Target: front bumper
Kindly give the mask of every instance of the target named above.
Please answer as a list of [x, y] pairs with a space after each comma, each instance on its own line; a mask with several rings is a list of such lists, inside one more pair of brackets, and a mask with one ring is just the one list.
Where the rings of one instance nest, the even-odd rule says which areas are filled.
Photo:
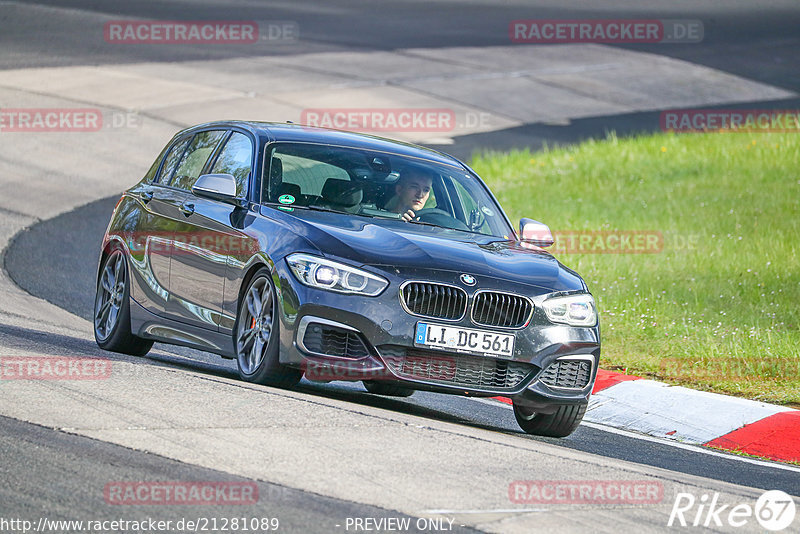
[[[348, 380], [382, 380], [415, 389], [462, 395], [488, 397], [500, 395], [510, 397], [517, 403], [543, 413], [556, 409], [557, 405], [587, 402], [596, 377], [600, 353], [599, 327], [581, 328], [552, 324], [539, 305], [548, 293], [537, 288], [525, 287], [494, 279], [477, 277], [480, 290], [512, 291], [527, 296], [535, 305], [528, 325], [520, 329], [481, 326], [473, 323], [469, 313], [456, 321], [446, 321], [448, 325], [515, 335], [513, 357], [506, 359], [426, 348], [414, 345], [416, 326], [419, 321], [434, 322], [438, 320], [413, 315], [401, 304], [400, 287], [407, 277], [391, 280], [384, 271], [378, 273], [390, 280], [390, 286], [378, 297], [340, 294], [308, 287], [298, 282], [285, 266], [279, 264], [281, 324], [281, 363], [304, 369], [307, 379], [319, 381]], [[459, 273], [436, 271], [433, 281], [457, 285]], [[432, 273], [414, 273], [410, 277], [432, 279]], [[474, 292], [466, 288], [471, 302]]]

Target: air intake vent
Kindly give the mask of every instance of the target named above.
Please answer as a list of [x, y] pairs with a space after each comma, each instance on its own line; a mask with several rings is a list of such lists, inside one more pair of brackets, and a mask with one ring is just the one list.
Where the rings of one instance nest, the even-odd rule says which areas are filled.
[[308, 351], [324, 355], [356, 359], [368, 356], [368, 351], [361, 337], [357, 332], [319, 323], [310, 323], [306, 329], [303, 339], [303, 344]]
[[558, 360], [547, 367], [540, 377], [540, 381], [552, 387], [575, 389], [582, 389], [588, 385], [591, 379], [592, 367], [592, 363], [588, 360], [568, 360]]
[[525, 326], [530, 318], [533, 308], [532, 303], [525, 297], [505, 293], [485, 291], [481, 291], [475, 295], [472, 310], [472, 319], [476, 324], [511, 328], [519, 328]]
[[432, 283], [412, 282], [405, 285], [401, 291], [401, 298], [405, 306], [410, 313], [421, 316], [449, 320], [457, 320], [463, 317], [466, 311], [467, 301], [467, 294], [463, 289], [453, 286]]
[[377, 348], [383, 359], [392, 371], [399, 376], [413, 380], [448, 384], [463, 387], [501, 392], [514, 390], [533, 372], [539, 370], [535, 366], [525, 363], [437, 351], [410, 349], [398, 346], [386, 345]]

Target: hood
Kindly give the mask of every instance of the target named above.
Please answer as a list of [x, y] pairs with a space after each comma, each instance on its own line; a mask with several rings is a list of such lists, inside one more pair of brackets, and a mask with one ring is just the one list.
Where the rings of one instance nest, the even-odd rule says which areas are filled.
[[496, 237], [386, 219], [371, 219], [335, 213], [297, 210], [291, 215], [285, 214], [293, 219], [292, 230], [306, 238], [327, 257], [343, 259], [352, 263], [402, 271], [427, 269], [451, 271], [495, 278], [539, 287], [549, 292], [585, 290], [585, 285], [578, 274], [565, 267], [550, 254], [513, 240], [500, 240]]

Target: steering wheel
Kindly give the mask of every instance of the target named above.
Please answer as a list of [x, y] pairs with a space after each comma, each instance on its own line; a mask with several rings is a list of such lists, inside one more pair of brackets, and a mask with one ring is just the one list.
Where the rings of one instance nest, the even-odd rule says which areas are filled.
[[468, 224], [469, 228], [473, 231], [477, 231], [485, 224], [486, 220], [484, 213], [479, 209], [475, 208], [470, 211], [468, 220]]
[[420, 221], [436, 225], [447, 228], [470, 231], [469, 227], [461, 221], [455, 218], [445, 211], [437, 208], [429, 208], [425, 209], [421, 209], [415, 213]]

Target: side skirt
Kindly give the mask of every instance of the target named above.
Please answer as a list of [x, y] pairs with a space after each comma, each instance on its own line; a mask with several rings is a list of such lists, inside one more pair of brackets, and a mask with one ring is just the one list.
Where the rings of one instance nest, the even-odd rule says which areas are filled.
[[205, 329], [158, 316], [145, 309], [132, 298], [130, 302], [131, 320], [131, 330], [140, 337], [170, 344], [188, 347], [217, 354], [227, 359], [235, 359], [235, 353], [232, 337], [230, 334]]

